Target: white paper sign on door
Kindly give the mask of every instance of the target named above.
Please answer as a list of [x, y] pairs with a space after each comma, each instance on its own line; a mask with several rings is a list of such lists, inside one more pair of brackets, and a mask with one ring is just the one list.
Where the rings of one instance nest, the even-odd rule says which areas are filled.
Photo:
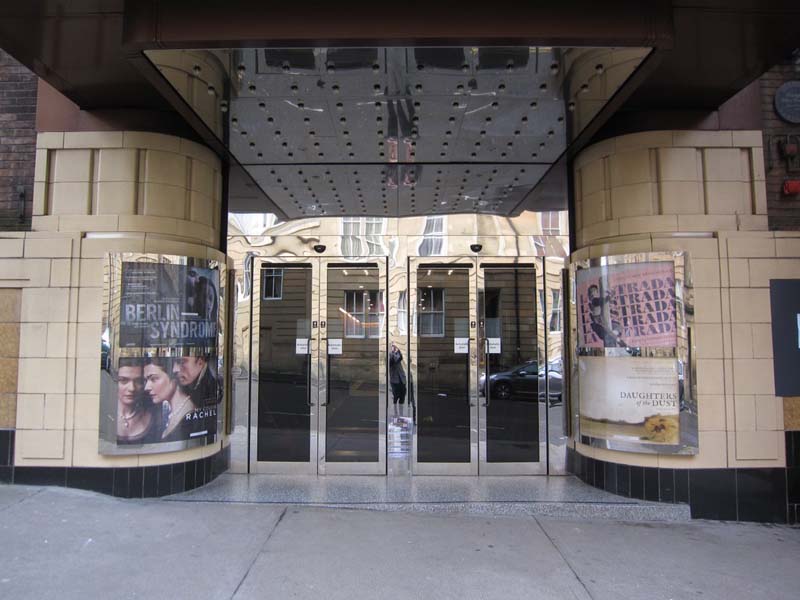
[[493, 338], [489, 337], [491, 338], [487, 338], [488, 342], [488, 354], [501, 354], [501, 338]]
[[469, 354], [469, 338], [463, 338], [455, 337], [454, 340], [454, 353], [459, 354]]
[[296, 354], [308, 354], [309, 350], [309, 340], [306, 338], [296, 338]]
[[342, 355], [342, 339], [328, 339], [328, 355]]

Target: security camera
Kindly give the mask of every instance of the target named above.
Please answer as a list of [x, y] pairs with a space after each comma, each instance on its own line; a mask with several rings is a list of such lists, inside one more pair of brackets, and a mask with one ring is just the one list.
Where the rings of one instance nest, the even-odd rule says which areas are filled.
[[482, 245], [477, 243], [470, 245], [470, 249], [475, 253], [477, 253], [481, 251], [482, 249]]
[[317, 244], [313, 246], [313, 250], [318, 253], [322, 253], [326, 250], [326, 246], [322, 244]]

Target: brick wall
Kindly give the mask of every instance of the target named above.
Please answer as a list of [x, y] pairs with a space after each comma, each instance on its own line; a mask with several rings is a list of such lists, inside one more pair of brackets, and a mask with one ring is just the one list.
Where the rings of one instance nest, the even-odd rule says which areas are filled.
[[[782, 120], [774, 109], [774, 96], [776, 91], [785, 81], [800, 80], [800, 73], [790, 61], [775, 66], [764, 74], [761, 79], [762, 107], [765, 159], [767, 168], [766, 179], [769, 225], [771, 230], [800, 230], [800, 196], [784, 196], [781, 192], [784, 180], [787, 176], [786, 165], [780, 155], [777, 143], [779, 136], [789, 134], [800, 134], [800, 125], [794, 125]], [[800, 179], [800, 173], [793, 173], [789, 175]]]
[[36, 134], [35, 125], [37, 77], [0, 49], [0, 230], [17, 230], [30, 228], [33, 191]]

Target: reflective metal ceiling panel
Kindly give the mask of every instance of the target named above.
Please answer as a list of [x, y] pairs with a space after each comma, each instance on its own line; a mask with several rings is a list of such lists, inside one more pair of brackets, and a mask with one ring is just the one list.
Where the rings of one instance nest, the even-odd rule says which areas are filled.
[[475, 48], [322, 48], [147, 51], [147, 55], [264, 191], [290, 218], [313, 215], [360, 215], [399, 216], [437, 213], [476, 212], [506, 215], [518, 211], [541, 178], [641, 62], [648, 49], [499, 47]]

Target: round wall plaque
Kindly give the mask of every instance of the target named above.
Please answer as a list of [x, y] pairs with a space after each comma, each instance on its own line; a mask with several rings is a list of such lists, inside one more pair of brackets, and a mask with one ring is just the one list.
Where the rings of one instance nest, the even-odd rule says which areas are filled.
[[775, 95], [774, 102], [776, 111], [781, 118], [789, 123], [800, 124], [800, 81], [790, 81], [781, 85], [778, 89]]

